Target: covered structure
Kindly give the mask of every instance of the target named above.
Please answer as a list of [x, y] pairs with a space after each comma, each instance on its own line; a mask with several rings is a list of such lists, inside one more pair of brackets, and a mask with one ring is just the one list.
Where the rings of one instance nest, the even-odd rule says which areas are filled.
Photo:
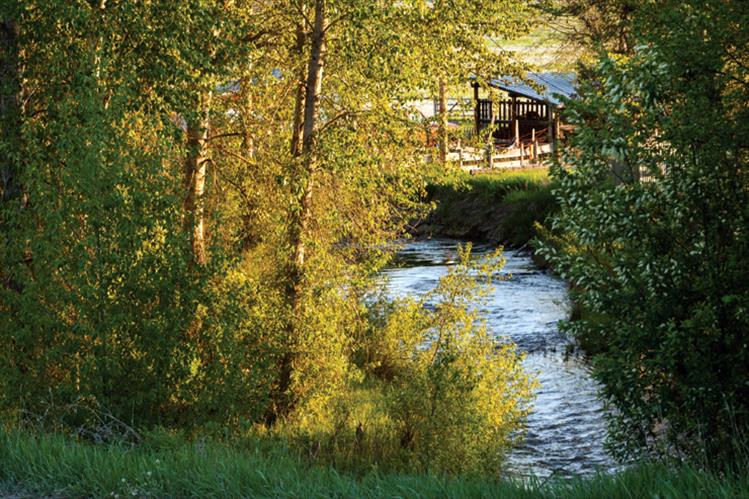
[[475, 130], [477, 134], [490, 126], [496, 145], [520, 147], [522, 143], [530, 143], [553, 144], [560, 136], [559, 108], [563, 107], [562, 98], [576, 98], [576, 79], [573, 73], [527, 73], [523, 79], [511, 76], [503, 76], [493, 79], [488, 83], [492, 87], [500, 90], [506, 95], [500, 101], [480, 97], [480, 88], [477, 82], [473, 82], [475, 106], [474, 110]]

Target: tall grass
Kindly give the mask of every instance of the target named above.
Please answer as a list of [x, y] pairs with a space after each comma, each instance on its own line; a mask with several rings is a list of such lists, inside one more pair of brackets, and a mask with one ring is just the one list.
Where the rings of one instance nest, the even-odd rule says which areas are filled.
[[450, 480], [427, 476], [389, 475], [370, 474], [359, 479], [336, 472], [333, 468], [312, 466], [293, 458], [280, 447], [249, 444], [243, 449], [205, 441], [187, 442], [163, 448], [129, 448], [121, 446], [93, 446], [71, 442], [60, 436], [37, 436], [16, 432], [0, 433], [0, 489], [18, 495], [76, 497], [88, 496], [99, 497], [337, 497], [479, 497], [486, 493], [495, 497], [530, 498], [542, 496], [508, 482], [477, 482], [466, 479]]
[[61, 436], [32, 434], [27, 432], [0, 431], [0, 495], [18, 497], [377, 497], [431, 497], [572, 498], [736, 498], [749, 497], [749, 478], [745, 475], [717, 475], [686, 467], [670, 468], [658, 464], [635, 467], [614, 476], [602, 475], [589, 478], [545, 481], [533, 480], [519, 481], [466, 477], [445, 477], [371, 473], [359, 478], [339, 473], [333, 468], [313, 466], [293, 457], [279, 444], [252, 440], [243, 445], [229, 446], [204, 440], [190, 441], [175, 438], [171, 443], [132, 448], [118, 445], [96, 446], [73, 442]]
[[471, 193], [473, 196], [487, 200], [501, 201], [510, 192], [526, 190], [538, 190], [547, 187], [550, 181], [547, 168], [531, 168], [518, 170], [500, 170], [472, 175], [465, 172], [461, 172], [446, 177], [441, 181], [433, 183], [428, 187], [429, 193], [432, 197], [445, 198]]

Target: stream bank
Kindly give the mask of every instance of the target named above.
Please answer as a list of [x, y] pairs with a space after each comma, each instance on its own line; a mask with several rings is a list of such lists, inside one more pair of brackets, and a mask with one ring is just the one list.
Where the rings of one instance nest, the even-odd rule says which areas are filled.
[[427, 186], [428, 199], [435, 207], [424, 220], [415, 227], [413, 234], [419, 237], [445, 237], [471, 240], [503, 245], [507, 248], [518, 249], [528, 248], [528, 244], [537, 234], [535, 223], [542, 223], [557, 210], [557, 203], [552, 193], [553, 183], [549, 180], [545, 167], [521, 170], [473, 175], [461, 174]]
[[[535, 265], [540, 269], [551, 270], [549, 263], [534, 251], [531, 241], [539, 235], [536, 226], [537, 222], [543, 224], [558, 210], [558, 203], [553, 194], [554, 183], [548, 176], [548, 169], [543, 167], [500, 171], [476, 174], [461, 173], [429, 184], [427, 190], [428, 201], [434, 203], [434, 207], [425, 219], [416, 225], [412, 233], [417, 239], [450, 238], [503, 246], [507, 249], [527, 252]], [[607, 346], [595, 337], [576, 337], [577, 346], [588, 356], [606, 351]], [[606, 318], [594, 315], [571, 297], [570, 320], [606, 321]]]

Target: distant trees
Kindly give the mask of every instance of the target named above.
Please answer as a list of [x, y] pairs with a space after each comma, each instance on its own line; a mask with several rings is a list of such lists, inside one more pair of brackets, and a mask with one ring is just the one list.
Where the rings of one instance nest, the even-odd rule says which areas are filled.
[[[654, 452], [704, 458], [735, 457], [740, 444], [734, 441], [749, 428], [749, 282], [746, 278], [749, 267], [749, 84], [749, 13], [742, 2], [672, 0], [643, 7], [630, 22], [637, 46], [629, 59], [604, 58], [598, 64], [595, 78], [583, 88], [581, 100], [568, 103], [568, 119], [578, 127], [554, 175], [558, 178], [561, 212], [552, 225], [558, 234], [542, 246], [555, 267], [574, 284], [574, 297], [583, 307], [583, 318], [568, 325], [573, 333], [604, 348], [594, 359], [596, 377], [603, 382], [603, 392], [612, 404], [613, 437], [624, 453]], [[645, 181], [635, 182], [641, 171]]]
[[536, 17], [537, 13], [530, 2], [498, 0], [456, 0], [446, 1], [411, 0], [403, 3], [410, 6], [408, 30], [412, 39], [412, 49], [420, 60], [421, 70], [432, 77], [425, 89], [431, 91], [438, 101], [438, 157], [444, 164], [448, 153], [448, 93], [458, 85], [466, 87], [469, 76], [481, 81], [503, 74], [514, 74], [522, 71], [522, 62], [511, 58], [501, 47], [501, 42], [521, 35], [528, 31]]
[[554, 30], [558, 31], [567, 41], [591, 51], [605, 50], [618, 54], [629, 54], [635, 47], [637, 34], [635, 22], [637, 18], [638, 9], [646, 4], [641, 0], [542, 0], [537, 6], [547, 15]]

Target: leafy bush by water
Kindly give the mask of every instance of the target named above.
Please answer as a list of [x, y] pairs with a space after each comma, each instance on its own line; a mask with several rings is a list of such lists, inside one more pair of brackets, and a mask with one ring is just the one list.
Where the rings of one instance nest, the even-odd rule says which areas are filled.
[[477, 309], [492, 279], [496, 279], [504, 262], [499, 253], [479, 262], [470, 261], [470, 245], [459, 251], [460, 262], [443, 277], [435, 289], [420, 298], [374, 304], [372, 308], [373, 323], [355, 341], [354, 358], [361, 376], [333, 398], [333, 404], [313, 417], [308, 414], [299, 422], [290, 421], [278, 432], [315, 460], [331, 462], [340, 468], [357, 471], [376, 469], [454, 474], [467, 472], [490, 475], [498, 473], [509, 448], [521, 439], [534, 383], [521, 367], [522, 357], [511, 343], [499, 345], [479, 319]]

